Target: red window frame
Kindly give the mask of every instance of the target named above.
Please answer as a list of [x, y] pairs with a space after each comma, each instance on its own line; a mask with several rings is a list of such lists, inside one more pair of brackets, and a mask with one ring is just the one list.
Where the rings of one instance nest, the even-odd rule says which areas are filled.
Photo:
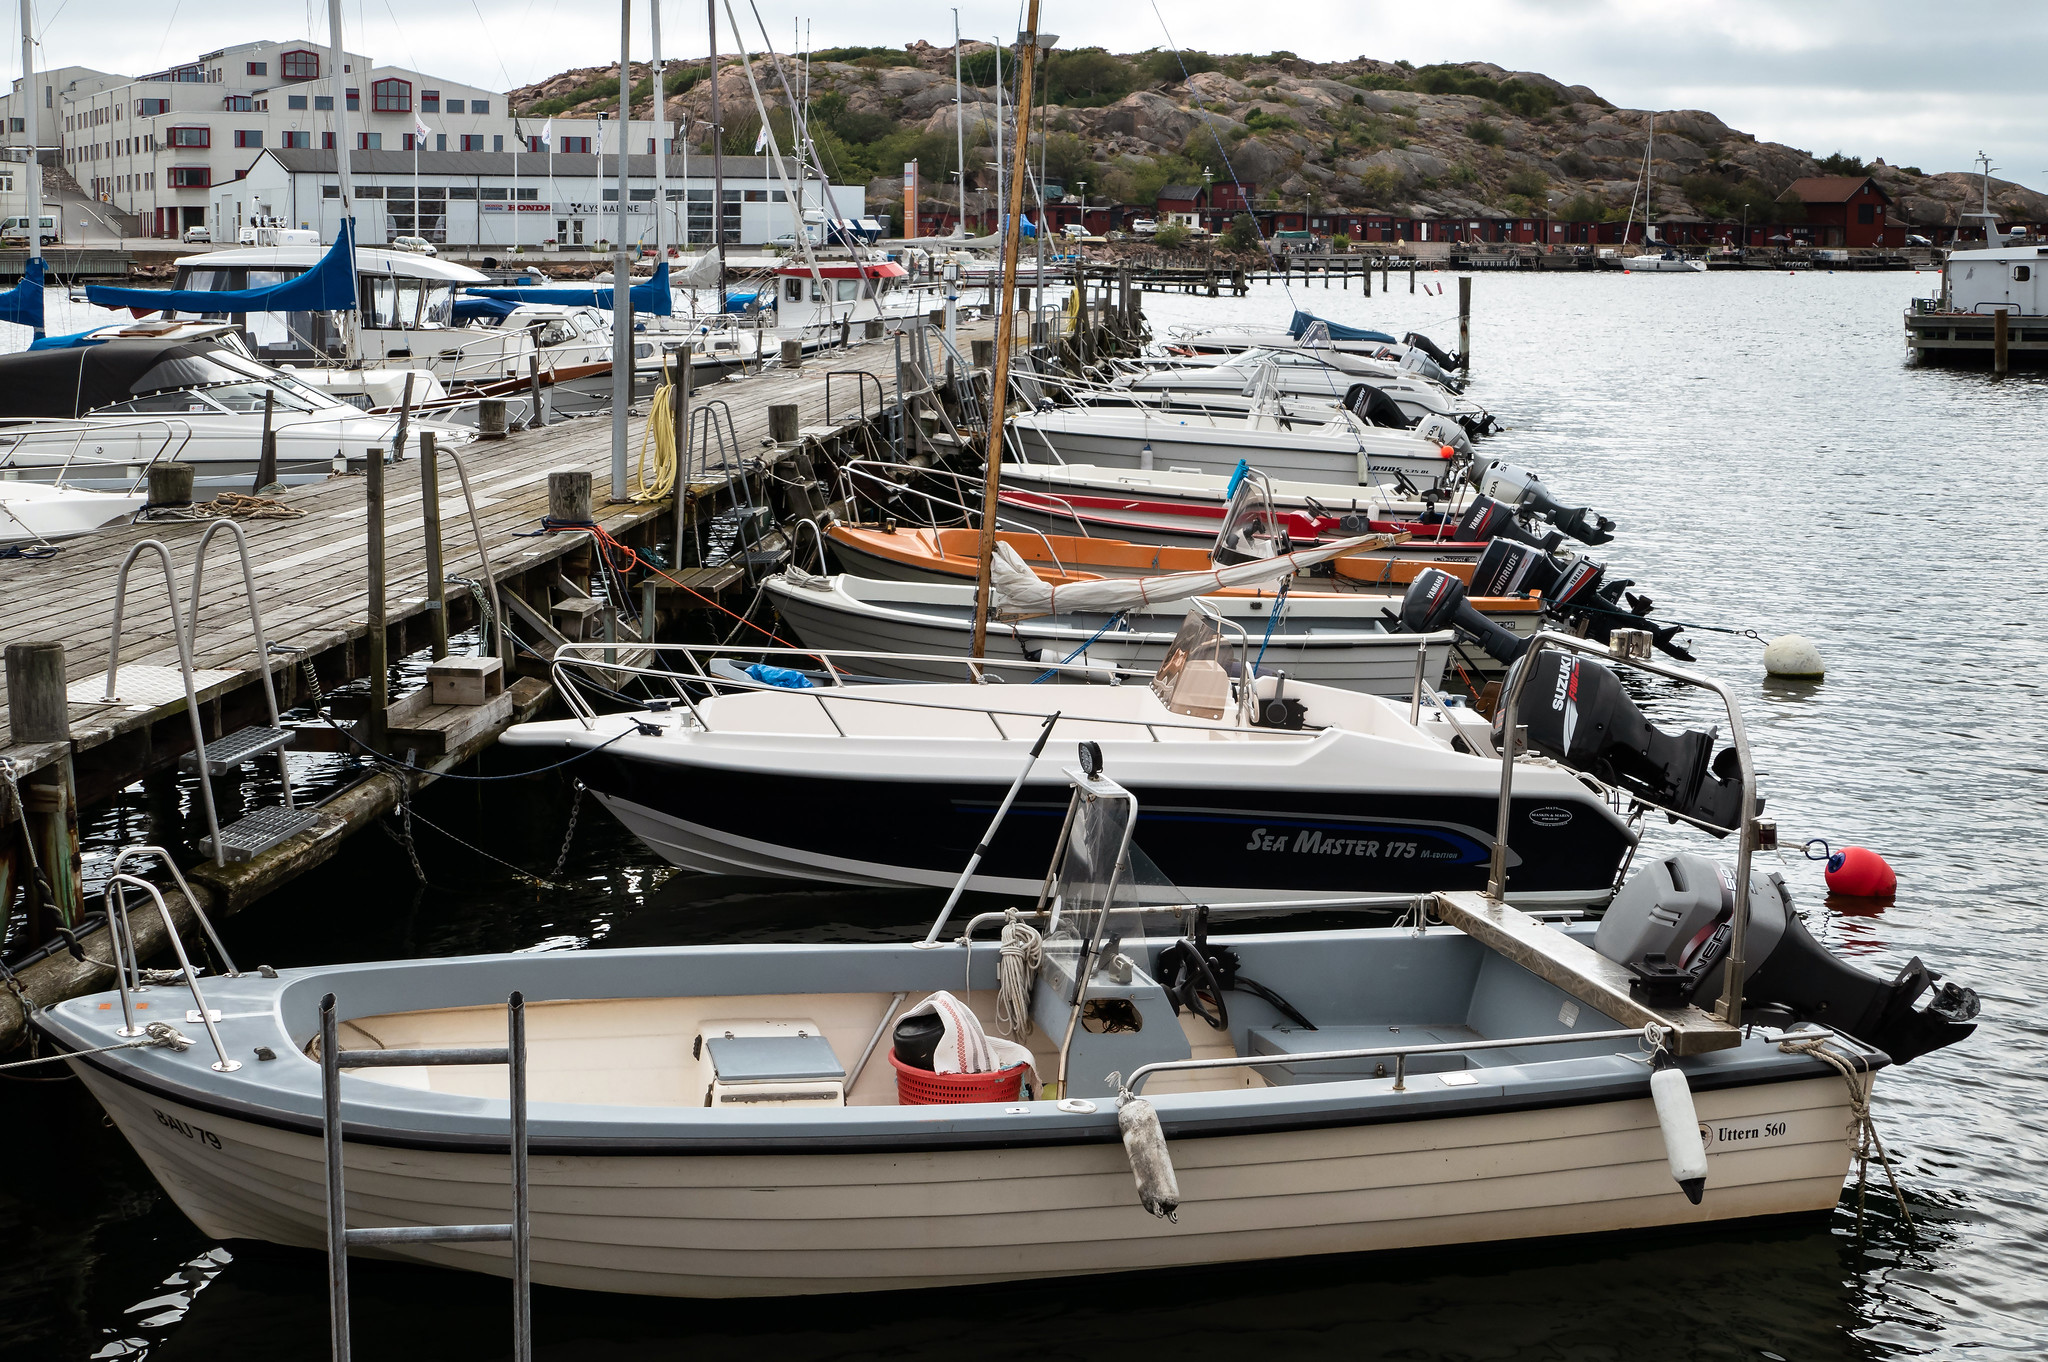
[[263, 145], [262, 140], [263, 135], [261, 130], [250, 130], [236, 129], [234, 133], [234, 147], [239, 148], [259, 148]]
[[173, 166], [168, 169], [168, 188], [211, 188], [211, 168], [206, 166]]
[[311, 133], [306, 131], [293, 131], [287, 130], [281, 134], [284, 140], [282, 145], [284, 149], [311, 149]]
[[372, 112], [383, 113], [403, 113], [412, 111], [412, 83], [398, 78], [386, 78], [371, 83]]
[[475, 135], [462, 135], [461, 144], [461, 150], [465, 152], [482, 152], [484, 148], [484, 135], [479, 134]]
[[[210, 148], [210, 127], [202, 126], [183, 125], [166, 129], [165, 146], [179, 148]], [[197, 140], [183, 140], [181, 134], [197, 134]]]
[[320, 78], [319, 53], [308, 50], [291, 50], [280, 54], [280, 77], [287, 80], [311, 80]]

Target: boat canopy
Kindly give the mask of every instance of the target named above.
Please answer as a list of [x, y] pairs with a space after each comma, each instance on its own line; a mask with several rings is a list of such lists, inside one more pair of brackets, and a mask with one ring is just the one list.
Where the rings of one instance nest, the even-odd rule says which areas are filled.
[[1288, 334], [1297, 340], [1301, 339], [1311, 326], [1319, 324], [1326, 328], [1330, 338], [1336, 341], [1376, 342], [1389, 344], [1398, 343], [1395, 336], [1379, 331], [1354, 327], [1321, 319], [1308, 312], [1296, 311], [1293, 315]]
[[[815, 268], [818, 276], [825, 279], [887, 279], [908, 277], [908, 271], [901, 265], [893, 261], [874, 262], [821, 262]], [[811, 278], [814, 267], [801, 263], [788, 263], [776, 271], [780, 276], [794, 278]]]
[[521, 305], [517, 302], [506, 299], [465, 295], [456, 299], [452, 307], [452, 320], [457, 323], [472, 321], [496, 321], [505, 319]]
[[97, 344], [76, 345], [0, 355], [0, 419], [76, 419], [98, 409], [152, 393], [224, 383], [277, 380], [277, 375], [214, 342], [116, 339]]
[[101, 307], [170, 312], [183, 311], [199, 314], [226, 314], [355, 311], [357, 300], [351, 225], [345, 221], [332, 248], [310, 269], [281, 283], [257, 288], [221, 291], [133, 289], [109, 286], [87, 286], [86, 300]]
[[[545, 303], [569, 306], [592, 306], [608, 311], [614, 307], [613, 287], [582, 285], [550, 285], [541, 287], [471, 287], [465, 291], [465, 297], [501, 300], [514, 303]], [[629, 286], [629, 302], [634, 312], [661, 316], [672, 315], [673, 297], [668, 265], [665, 261], [658, 265], [653, 277], [645, 283]]]
[[27, 260], [22, 279], [12, 289], [0, 294], [0, 320], [28, 326], [39, 332], [44, 328], [44, 291], [46, 284], [46, 266], [41, 256]]

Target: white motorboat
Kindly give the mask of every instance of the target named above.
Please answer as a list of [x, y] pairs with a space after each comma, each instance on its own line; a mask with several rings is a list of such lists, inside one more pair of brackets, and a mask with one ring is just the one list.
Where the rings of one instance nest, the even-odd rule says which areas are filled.
[[1297, 310], [1286, 331], [1249, 324], [1185, 325], [1170, 329], [1167, 352], [1191, 355], [1232, 355], [1251, 350], [1295, 350], [1352, 356], [1388, 364], [1459, 393], [1466, 385], [1456, 373], [1460, 362], [1420, 333], [1408, 332], [1398, 339], [1386, 332], [1334, 323]]
[[1114, 378], [1109, 386], [1137, 393], [1160, 393], [1208, 399], [1212, 395], [1239, 393], [1261, 367], [1270, 363], [1277, 371], [1277, 390], [1282, 396], [1342, 401], [1356, 384], [1366, 383], [1390, 398], [1413, 423], [1435, 415], [1454, 420], [1475, 437], [1497, 429], [1495, 420], [1477, 401], [1392, 363], [1343, 352], [1292, 347], [1284, 349], [1249, 349], [1235, 353], [1146, 357], [1133, 371]]
[[[287, 484], [325, 479], [340, 460], [362, 461], [370, 449], [394, 450], [399, 418], [369, 414], [287, 373], [254, 361], [224, 325], [105, 328], [86, 344], [0, 356], [0, 472], [31, 481], [61, 482], [80, 489], [129, 491], [139, 484], [149, 463], [168, 458], [192, 464], [201, 490], [247, 490], [260, 465], [266, 417], [277, 446], [277, 480]], [[414, 419], [409, 440], [430, 429], [444, 446], [470, 443], [474, 430]]]
[[132, 515], [147, 502], [147, 492], [102, 490], [11, 479], [0, 469], [0, 547], [17, 548], [50, 544], [81, 536]]
[[1647, 253], [1622, 258], [1621, 265], [1625, 272], [1636, 273], [1706, 273], [1708, 268], [1704, 260], [1682, 256], [1676, 249], [1667, 246], [1661, 253], [1653, 254]]
[[[1083, 745], [1069, 785], [970, 819], [998, 847], [1014, 821], [1038, 823], [1044, 857], [1016, 882], [1038, 909], [986, 914], [946, 939], [951, 900], [922, 943], [730, 945], [476, 956], [287, 969], [139, 989], [115, 948], [120, 989], [35, 1011], [32, 1020], [204, 1235], [330, 1248], [339, 1282], [353, 1241], [361, 1252], [575, 1288], [685, 1297], [744, 1297], [899, 1289], [1667, 1227], [1834, 1210], [1878, 1071], [1968, 1036], [1979, 1002], [1952, 982], [1916, 1007], [1930, 977], [1917, 960], [1889, 984], [1834, 957], [1805, 931], [1778, 876], [1733, 874], [1703, 856], [1673, 855], [1639, 869], [1601, 923], [1551, 927], [1491, 897], [1418, 894], [1414, 926], [1222, 934], [1232, 911], [1177, 892], [1153, 871], [1157, 805], [1126, 777], [1141, 755], [1116, 741]], [[852, 821], [935, 836], [913, 809], [874, 800], [791, 816], [803, 791], [784, 788], [764, 829]], [[710, 701], [850, 716], [860, 705], [787, 693]], [[685, 740], [626, 728], [600, 761], [647, 761], [635, 750]], [[1300, 862], [1283, 850], [1265, 853], [1268, 876]], [[1639, 999], [1630, 982], [1646, 971], [1664, 982]], [[1715, 944], [1679, 967], [1695, 932]], [[1188, 752], [1238, 744], [1156, 742]]]

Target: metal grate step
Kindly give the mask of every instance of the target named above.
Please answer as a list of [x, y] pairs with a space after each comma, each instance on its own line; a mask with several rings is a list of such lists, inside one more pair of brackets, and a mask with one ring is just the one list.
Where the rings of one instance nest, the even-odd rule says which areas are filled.
[[[206, 775], [215, 776], [225, 774], [257, 756], [289, 746], [295, 736], [294, 731], [263, 726], [250, 726], [230, 733], [206, 744]], [[188, 774], [197, 773], [199, 766], [199, 753], [185, 753], [180, 759], [180, 769]]]
[[[291, 809], [279, 807], [259, 810], [220, 830], [220, 843], [225, 860], [235, 862], [250, 860], [287, 839], [313, 826], [318, 820], [318, 811], [313, 809]], [[199, 849], [208, 856], [215, 854], [211, 836], [200, 839]]]

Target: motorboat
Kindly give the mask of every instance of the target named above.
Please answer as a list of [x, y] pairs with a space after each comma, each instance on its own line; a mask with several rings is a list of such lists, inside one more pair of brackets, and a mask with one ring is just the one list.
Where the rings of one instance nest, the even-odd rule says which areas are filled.
[[[261, 462], [264, 429], [275, 437], [278, 481], [288, 484], [324, 479], [343, 461], [361, 461], [371, 449], [395, 451], [399, 417], [369, 414], [293, 376], [253, 360], [225, 324], [106, 327], [69, 346], [0, 356], [0, 475], [94, 490], [132, 491], [152, 461], [173, 459], [194, 465], [197, 488], [247, 490]], [[410, 439], [430, 430], [445, 445], [464, 445], [476, 438], [473, 429], [413, 419]]]
[[130, 516], [148, 502], [145, 490], [101, 490], [8, 478], [6, 469], [0, 469], [0, 548], [18, 549], [48, 545], [75, 538]]
[[1261, 367], [1270, 364], [1277, 370], [1280, 392], [1285, 396], [1341, 401], [1355, 384], [1366, 383], [1390, 399], [1413, 423], [1436, 415], [1458, 422], [1473, 437], [1494, 432], [1499, 424], [1477, 401], [1392, 363], [1343, 352], [1292, 347], [1281, 349], [1256, 348], [1222, 354], [1148, 356], [1109, 382], [1111, 387], [1136, 393], [1162, 393], [1201, 398], [1239, 392]]
[[1447, 353], [1422, 333], [1408, 332], [1398, 338], [1386, 332], [1334, 322], [1297, 310], [1285, 331], [1251, 324], [1187, 325], [1170, 328], [1167, 353], [1190, 356], [1231, 355], [1253, 350], [1276, 351], [1298, 350], [1350, 356], [1387, 364], [1461, 394], [1466, 385], [1454, 371], [1462, 368], [1458, 357]]
[[[1673, 1228], [1835, 1210], [1851, 1172], [1877, 1074], [1971, 1034], [1977, 996], [1913, 963], [1889, 982], [1836, 957], [1807, 933], [1779, 876], [1748, 872], [1749, 831], [1736, 869], [1679, 852], [1638, 868], [1601, 923], [1549, 923], [1489, 895], [1419, 892], [1401, 925], [1263, 932], [1163, 875], [1173, 799], [1147, 794], [1140, 743], [1083, 741], [1060, 786], [1009, 779], [1024, 737], [982, 784], [1026, 793], [1000, 811], [921, 822], [903, 799], [830, 804], [835, 817], [789, 816], [805, 788], [772, 792], [761, 831], [832, 827], [887, 844], [984, 835], [998, 857], [1016, 822], [1035, 824], [1043, 857], [1009, 876], [1020, 902], [948, 930], [952, 898], [920, 942], [747, 944], [506, 954], [316, 966], [142, 985], [116, 950], [117, 989], [36, 1010], [31, 1019], [203, 1235], [329, 1249], [338, 1284], [350, 1251], [445, 1267], [586, 1290], [708, 1298], [900, 1290], [1330, 1254]], [[785, 692], [721, 697], [738, 753], [770, 739], [760, 716], [822, 705], [847, 718], [860, 704]], [[674, 711], [621, 724], [597, 763], [645, 765], [647, 748], [684, 744]], [[732, 803], [733, 784], [662, 776], [661, 789]], [[151, 885], [131, 872], [110, 882], [109, 915], [126, 921], [126, 897]], [[1302, 864], [1281, 838], [1259, 869], [1269, 883]], [[1245, 743], [1151, 742], [1184, 755]], [[977, 742], [927, 734], [936, 756]], [[1358, 897], [1327, 907], [1387, 911], [1385, 900]]]
[[1704, 260], [1683, 256], [1674, 248], [1668, 246], [1659, 254], [1646, 253], [1623, 258], [1620, 263], [1623, 270], [1630, 273], [1705, 273], [1709, 268]]

